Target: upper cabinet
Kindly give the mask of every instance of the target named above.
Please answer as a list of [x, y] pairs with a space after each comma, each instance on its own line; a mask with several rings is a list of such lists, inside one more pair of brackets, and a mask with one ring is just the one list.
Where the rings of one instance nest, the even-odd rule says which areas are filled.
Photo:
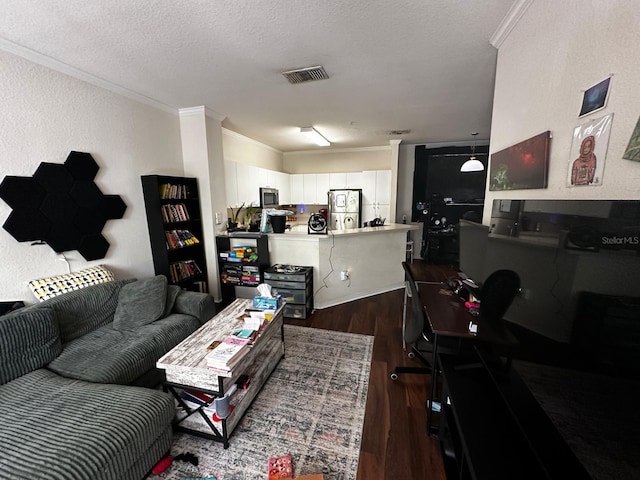
[[363, 205], [374, 207], [377, 214], [381, 210], [387, 210], [390, 203], [390, 192], [391, 170], [382, 170], [358, 172], [347, 172], [299, 174], [289, 174], [235, 162], [225, 161], [225, 180], [228, 206], [235, 208], [242, 204], [259, 206], [259, 187], [269, 187], [278, 189], [281, 205], [294, 204], [310, 204], [327, 205], [327, 193], [330, 189], [361, 188], [363, 192]]
[[363, 221], [368, 221], [376, 217], [385, 218], [390, 218], [391, 178], [391, 170], [373, 170], [362, 172], [363, 213]]
[[291, 203], [291, 188], [289, 174], [282, 172], [267, 170], [267, 184], [260, 186], [265, 186], [272, 187], [278, 189], [280, 202], [282, 204], [287, 204]]
[[303, 174], [289, 174], [290, 182], [290, 204], [304, 204], [303, 195]]
[[331, 174], [324, 173], [322, 174], [317, 174], [316, 183], [316, 203], [322, 205], [328, 205], [328, 192], [330, 188], [330, 178]]
[[238, 191], [236, 162], [224, 161], [225, 169], [225, 185], [227, 205], [229, 207], [236, 208], [241, 204], [238, 200]]
[[303, 204], [317, 204], [317, 174], [303, 174]]

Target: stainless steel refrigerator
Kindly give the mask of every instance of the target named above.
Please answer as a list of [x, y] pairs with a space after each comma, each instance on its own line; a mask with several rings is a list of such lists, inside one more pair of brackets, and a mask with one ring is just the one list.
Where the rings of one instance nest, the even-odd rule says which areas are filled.
[[362, 189], [333, 189], [328, 192], [329, 223], [328, 228], [332, 230], [343, 230], [361, 228], [362, 204]]

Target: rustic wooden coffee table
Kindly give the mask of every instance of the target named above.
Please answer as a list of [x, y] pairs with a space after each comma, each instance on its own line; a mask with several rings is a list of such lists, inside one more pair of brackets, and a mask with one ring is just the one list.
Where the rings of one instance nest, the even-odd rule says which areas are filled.
[[[158, 367], [165, 370], [164, 390], [172, 393], [184, 411], [184, 415], [177, 415], [173, 429], [221, 442], [226, 449], [229, 444], [229, 437], [252, 402], [281, 359], [284, 355], [283, 307], [279, 308], [250, 349], [238, 362], [230, 373], [223, 375], [207, 367], [206, 355], [211, 351], [208, 347], [216, 340], [222, 340], [231, 334], [234, 329], [242, 328], [245, 310], [252, 308], [252, 301], [248, 299], [237, 299], [156, 362]], [[217, 421], [212, 418], [213, 403], [193, 409], [181, 396], [182, 391], [189, 390], [203, 393], [218, 398], [223, 396], [242, 374], [253, 378], [246, 389], [239, 388], [231, 397], [231, 404], [235, 407], [228, 417]]]

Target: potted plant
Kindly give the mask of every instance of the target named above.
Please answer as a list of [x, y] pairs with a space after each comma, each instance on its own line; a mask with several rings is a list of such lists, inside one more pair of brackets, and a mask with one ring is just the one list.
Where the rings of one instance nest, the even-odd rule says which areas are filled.
[[253, 203], [250, 204], [245, 207], [245, 225], [249, 231], [250, 231], [254, 221], [254, 215], [257, 211], [257, 207], [253, 205]]
[[228, 229], [233, 229], [237, 228], [239, 215], [242, 210], [244, 207], [245, 203], [243, 202], [241, 206], [237, 208], [238, 209], [234, 211], [233, 207], [229, 207], [229, 208], [231, 212], [231, 216], [228, 220]]

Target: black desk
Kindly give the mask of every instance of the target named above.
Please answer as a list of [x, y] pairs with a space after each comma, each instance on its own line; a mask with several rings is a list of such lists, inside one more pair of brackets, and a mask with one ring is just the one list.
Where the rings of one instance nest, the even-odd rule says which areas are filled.
[[[437, 428], [433, 424], [431, 401], [438, 398], [437, 392], [438, 362], [438, 341], [440, 336], [447, 336], [505, 345], [516, 345], [518, 340], [504, 327], [502, 323], [494, 324], [473, 316], [468, 312], [462, 300], [443, 284], [421, 284], [419, 289], [420, 299], [425, 309], [434, 337], [431, 386], [429, 402], [427, 410], [427, 430], [429, 434], [437, 434]], [[470, 321], [478, 325], [475, 333], [470, 332], [469, 327]]]
[[[490, 346], [499, 345], [514, 348], [518, 342], [502, 322], [495, 324], [470, 315], [460, 299], [443, 284], [420, 284], [419, 295], [434, 334], [434, 344], [430, 400], [439, 399], [441, 404], [440, 425], [433, 426], [433, 413], [430, 401], [427, 410], [428, 434], [438, 433], [445, 456], [445, 466], [451, 463], [447, 453], [454, 459], [455, 476], [462, 479], [521, 479], [525, 480], [556, 479], [590, 479], [589, 475], [517, 373], [503, 363], [495, 362]], [[470, 355], [458, 356], [438, 353], [438, 339], [442, 335], [474, 340]], [[438, 371], [442, 371], [443, 387], [442, 397], [437, 395]], [[469, 332], [469, 324], [472, 320], [478, 325], [476, 334]]]
[[445, 466], [449, 471], [454, 470], [456, 477], [463, 479], [529, 480], [554, 479], [590, 479], [589, 475], [573, 453], [519, 376], [513, 369], [494, 371], [483, 362], [470, 366], [467, 359], [441, 354], [439, 363], [442, 370], [443, 382], [442, 410], [440, 439], [443, 446]]

